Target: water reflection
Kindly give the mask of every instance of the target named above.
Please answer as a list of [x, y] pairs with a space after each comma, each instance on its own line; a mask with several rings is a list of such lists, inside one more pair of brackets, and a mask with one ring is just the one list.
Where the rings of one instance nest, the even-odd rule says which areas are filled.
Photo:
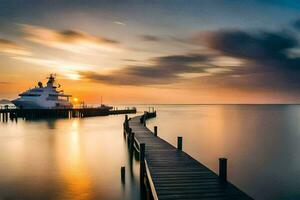
[[[19, 120], [17, 124], [13, 122], [0, 123], [0, 199], [53, 200], [78, 199], [86, 200], [103, 199], [140, 199], [139, 174], [137, 155], [131, 154], [124, 139], [122, 127], [124, 116], [100, 117], [51, 120], [27, 121]], [[300, 199], [300, 160], [298, 155], [300, 151], [300, 106], [275, 106], [251, 105], [247, 106], [197, 105], [191, 106], [169, 105], [157, 106], [158, 116], [147, 123], [150, 128], [158, 124], [158, 135], [176, 146], [176, 136], [183, 135], [183, 149], [212, 169], [217, 171], [218, 157], [228, 157], [228, 174], [230, 180], [256, 199]], [[125, 184], [121, 183], [120, 169], [122, 165], [126, 167]], [[148, 106], [140, 106], [139, 111], [146, 110]]]
[[[40, 199], [51, 200], [55, 199], [62, 200], [74, 199], [83, 200], [106, 199], [140, 199], [139, 187], [139, 183], [136, 177], [138, 173], [138, 163], [134, 160], [131, 161], [132, 167], [130, 168], [129, 156], [126, 144], [123, 137], [122, 124], [125, 116], [113, 116], [107, 117], [64, 119], [46, 121], [42, 120], [34, 121], [26, 121], [20, 120], [18, 124], [12, 123], [0, 124], [0, 194], [0, 199], [20, 199], [31, 200]], [[121, 165], [126, 167], [126, 180], [124, 185], [121, 181], [120, 170]]]
[[70, 132], [68, 132], [66, 137], [69, 137], [69, 139], [63, 140], [60, 139], [60, 134], [56, 134], [55, 143], [55, 149], [57, 158], [58, 168], [59, 173], [62, 178], [63, 184], [66, 186], [64, 190], [59, 199], [68, 199], [81, 200], [92, 199], [91, 193], [91, 183], [86, 165], [86, 162], [82, 154], [81, 144], [79, 139], [78, 120], [80, 119], [74, 119], [71, 124], [71, 128]]
[[298, 155], [300, 148], [300, 128], [299, 124], [300, 114], [300, 106], [294, 105], [246, 105], [242, 106], [228, 105], [227, 106], [219, 105], [203, 106], [167, 106], [157, 107], [158, 111], [158, 117], [147, 124], [151, 126], [159, 125], [159, 135], [175, 145], [177, 135], [183, 135], [184, 141], [184, 150], [217, 172], [218, 162], [218, 158], [224, 156], [228, 158], [229, 165], [228, 174], [230, 180], [256, 199], [300, 199], [300, 170], [300, 160]]

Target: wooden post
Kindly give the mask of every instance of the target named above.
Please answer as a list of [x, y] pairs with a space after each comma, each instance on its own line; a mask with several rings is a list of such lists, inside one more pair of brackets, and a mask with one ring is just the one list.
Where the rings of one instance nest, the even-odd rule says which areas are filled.
[[131, 136], [130, 145], [130, 149], [131, 153], [133, 153], [134, 147], [134, 143], [135, 139], [134, 141], [135, 137], [135, 133], [133, 132], [131, 132]]
[[178, 137], [177, 140], [177, 149], [181, 151], [182, 151], [182, 137]]
[[128, 119], [128, 115], [125, 115], [125, 123], [126, 131], [128, 131], [129, 125]]
[[141, 188], [142, 188], [144, 180], [145, 170], [145, 143], [141, 143], [140, 146], [140, 182]]
[[125, 183], [125, 166], [122, 166], [121, 169], [121, 179], [122, 183]]
[[5, 122], [9, 121], [8, 120], [8, 113], [6, 111], [5, 116]]
[[148, 112], [144, 111], [143, 120], [144, 121], [142, 121], [144, 126], [146, 126], [146, 117], [147, 113]]
[[127, 140], [128, 148], [130, 148], [131, 140], [131, 128], [129, 128], [129, 130], [128, 128], [126, 132], [127, 134]]
[[131, 136], [132, 132], [132, 128], [129, 128], [128, 126], [128, 135]]
[[222, 181], [227, 181], [227, 158], [219, 158], [219, 176]]
[[154, 126], [154, 135], [157, 136], [157, 126]]

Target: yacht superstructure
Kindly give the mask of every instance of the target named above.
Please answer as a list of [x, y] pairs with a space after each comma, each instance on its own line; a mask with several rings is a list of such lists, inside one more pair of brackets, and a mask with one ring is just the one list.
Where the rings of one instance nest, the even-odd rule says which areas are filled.
[[49, 75], [46, 86], [43, 86], [42, 82], [38, 82], [38, 86], [32, 89], [30, 89], [18, 95], [20, 96], [20, 97], [12, 101], [12, 102], [16, 107], [26, 109], [47, 109], [68, 108], [72, 108], [73, 106], [70, 100], [71, 95], [63, 94], [65, 93], [61, 90], [56, 90], [61, 87], [59, 86], [61, 85], [55, 86], [55, 75], [51, 74]]

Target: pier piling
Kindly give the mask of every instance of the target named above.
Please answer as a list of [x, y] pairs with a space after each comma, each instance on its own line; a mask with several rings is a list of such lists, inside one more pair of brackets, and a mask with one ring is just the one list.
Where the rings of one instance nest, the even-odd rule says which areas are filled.
[[145, 167], [145, 143], [141, 143], [140, 146], [140, 183], [142, 187], [144, 183]]
[[184, 138], [180, 137], [177, 137], [177, 149], [180, 151], [182, 151], [182, 139]]
[[130, 142], [130, 147], [131, 153], [133, 153], [134, 147], [134, 143], [135, 133], [133, 132], [131, 132], [130, 139], [131, 137]]
[[122, 183], [125, 183], [125, 166], [122, 166], [121, 169], [121, 179]]
[[227, 180], [227, 158], [219, 158], [219, 176], [221, 180], [226, 182]]
[[154, 135], [157, 136], [157, 126], [154, 126]]

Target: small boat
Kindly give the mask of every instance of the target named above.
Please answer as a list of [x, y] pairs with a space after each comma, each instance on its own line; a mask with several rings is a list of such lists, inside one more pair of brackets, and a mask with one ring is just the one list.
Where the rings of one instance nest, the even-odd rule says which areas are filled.
[[109, 110], [114, 109], [112, 108], [114, 107], [103, 104], [100, 104], [102, 105], [98, 108], [105, 110]]
[[34, 88], [28, 90], [18, 95], [21, 96], [11, 102], [17, 107], [23, 109], [51, 109], [68, 108], [72, 108], [73, 106], [71, 102], [70, 101], [71, 95], [63, 94], [65, 93], [61, 90], [56, 90], [61, 87], [59, 86], [61, 85], [56, 86], [55, 83], [55, 75], [51, 74], [49, 75], [46, 87], [45, 85], [44, 87], [42, 82], [38, 82], [38, 85]]

